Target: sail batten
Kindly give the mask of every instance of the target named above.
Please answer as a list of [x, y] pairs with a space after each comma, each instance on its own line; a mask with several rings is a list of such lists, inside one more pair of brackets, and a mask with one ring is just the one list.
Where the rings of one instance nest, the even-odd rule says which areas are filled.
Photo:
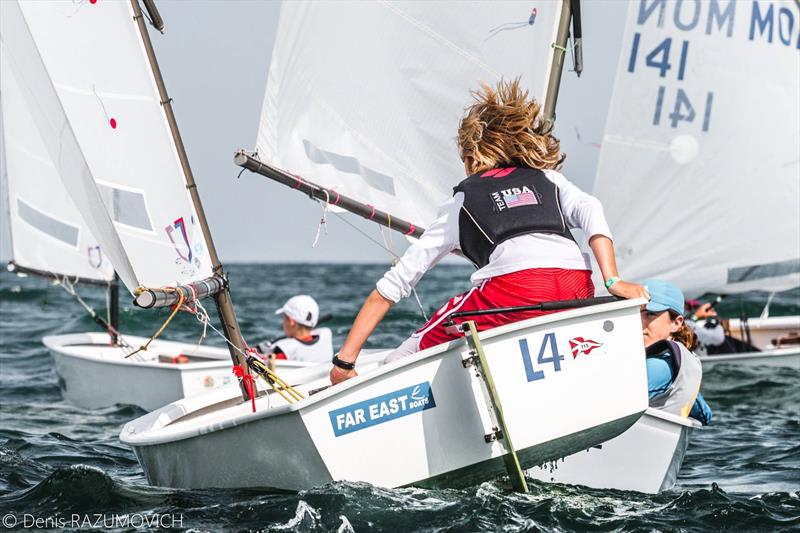
[[[544, 96], [562, 2], [437, 3], [284, 3], [281, 11], [256, 146], [260, 159], [362, 203], [424, 227], [434, 221], [438, 208], [452, 193], [452, 188], [466, 175], [454, 139], [464, 107], [482, 81], [494, 85], [500, 78], [517, 79], [541, 102]], [[340, 39], [341, 34], [356, 35], [360, 38]]]

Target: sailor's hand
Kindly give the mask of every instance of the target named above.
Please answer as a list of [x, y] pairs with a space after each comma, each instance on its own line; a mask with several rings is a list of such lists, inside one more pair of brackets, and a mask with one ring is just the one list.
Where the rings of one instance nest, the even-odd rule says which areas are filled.
[[333, 366], [330, 373], [330, 380], [332, 385], [335, 385], [341, 382], [345, 381], [358, 375], [355, 370], [345, 370], [340, 368], [336, 366]]
[[650, 296], [647, 290], [644, 286], [634, 283], [619, 280], [612, 284], [608, 290], [611, 295], [628, 299], [639, 298], [645, 298], [649, 300]]
[[717, 312], [713, 308], [711, 303], [704, 303], [693, 313], [694, 317], [699, 320], [706, 319], [710, 317], [717, 317]]

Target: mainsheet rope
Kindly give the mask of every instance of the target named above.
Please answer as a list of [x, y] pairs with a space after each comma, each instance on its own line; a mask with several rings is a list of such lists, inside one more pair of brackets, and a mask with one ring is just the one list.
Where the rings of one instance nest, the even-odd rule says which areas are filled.
[[[328, 209], [329, 197], [327, 190], [324, 190], [326, 197], [325, 201], [314, 199], [322, 204], [323, 213], [321, 221], [318, 225], [315, 240], [311, 247], [316, 247], [320, 237], [321, 226], [325, 225], [325, 234], [327, 234], [327, 213], [329, 212], [347, 224], [368, 239], [390, 254], [392, 266], [395, 266], [400, 258], [398, 254], [394, 252], [391, 230], [391, 215], [387, 213], [388, 221], [388, 242], [382, 226], [378, 224], [379, 231], [383, 240], [383, 244], [372, 237], [352, 223], [345, 217], [335, 211]], [[427, 322], [428, 318], [415, 287], [411, 289], [423, 319]]]

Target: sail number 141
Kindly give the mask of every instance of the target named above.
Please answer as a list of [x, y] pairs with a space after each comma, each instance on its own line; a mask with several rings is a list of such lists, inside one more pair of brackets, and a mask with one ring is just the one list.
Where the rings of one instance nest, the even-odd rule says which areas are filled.
[[[676, 88], [674, 93], [665, 86], [658, 86], [655, 109], [653, 115], [653, 126], [661, 125], [665, 104], [672, 110], [667, 115], [671, 128], [677, 128], [681, 122], [693, 123], [698, 116], [699, 111], [702, 118], [701, 130], [706, 133], [709, 129], [714, 96], [713, 90], [706, 93], [703, 107], [696, 109], [686, 91], [682, 88]], [[673, 38], [664, 39], [644, 56], [644, 66], [656, 69], [660, 78], [666, 78], [673, 65], [670, 61], [670, 56], [673, 49]], [[677, 61], [676, 77], [679, 82], [684, 81], [686, 74], [686, 68], [689, 51], [689, 41], [684, 40], [680, 42], [680, 50]], [[628, 73], [634, 73], [639, 62], [639, 55], [642, 37], [638, 31], [634, 35], [627, 69]]]

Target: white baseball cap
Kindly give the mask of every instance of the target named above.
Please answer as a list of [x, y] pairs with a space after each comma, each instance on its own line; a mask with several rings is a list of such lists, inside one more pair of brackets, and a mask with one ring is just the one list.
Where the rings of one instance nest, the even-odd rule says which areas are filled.
[[307, 295], [298, 295], [291, 298], [280, 308], [275, 311], [275, 314], [284, 314], [302, 325], [310, 327], [314, 327], [317, 323], [319, 315], [319, 308], [317, 302], [311, 297]]

